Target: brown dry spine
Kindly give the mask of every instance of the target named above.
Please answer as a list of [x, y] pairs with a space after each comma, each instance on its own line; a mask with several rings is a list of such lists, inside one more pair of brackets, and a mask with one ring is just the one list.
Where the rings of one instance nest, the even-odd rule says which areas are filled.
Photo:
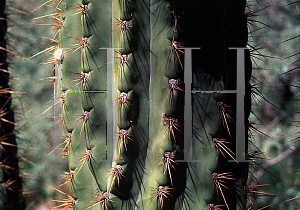
[[125, 20], [123, 21], [116, 18], [115, 18], [117, 22], [116, 23], [115, 25], [119, 25], [119, 27], [117, 27], [112, 31], [122, 30], [122, 31], [121, 46], [122, 44], [123, 36], [124, 36], [127, 30], [130, 30], [128, 29], [133, 26], [128, 25], [130, 24], [129, 21]]
[[15, 135], [12, 133], [8, 134], [6, 134], [0, 137], [0, 149], [6, 153], [6, 151], [3, 146], [3, 145], [15, 147], [19, 147], [17, 145], [6, 142], [4, 141], [9, 140], [9, 137], [7, 136], [11, 135]]
[[70, 47], [74, 46], [73, 48], [66, 52], [67, 53], [71, 52], [72, 50], [72, 53], [70, 54], [72, 54], [78, 50], [78, 49], [82, 48], [82, 57], [85, 63], [86, 61], [84, 55], [84, 51], [86, 46], [87, 48], [89, 38], [87, 37], [83, 37], [83, 39], [77, 37], [65, 36], [73, 39], [74, 39], [78, 41], [79, 42], [75, 44]]
[[64, 203], [60, 205], [52, 208], [50, 210], [58, 208], [69, 209], [69, 210], [73, 209], [76, 203], [76, 201], [72, 196], [67, 193], [65, 193], [55, 188], [50, 186], [53, 189], [61, 193], [62, 194], [63, 194], [67, 197], [66, 199], [52, 200], [50, 201], [53, 201], [62, 203]]
[[72, 133], [69, 133], [66, 135], [62, 137], [67, 139], [63, 140], [61, 144], [60, 144], [50, 152], [45, 156], [47, 156], [51, 154], [52, 153], [61, 146], [61, 145], [66, 144], [63, 149], [67, 148], [69, 145], [71, 141]]
[[221, 193], [225, 203], [228, 210], [230, 210], [228, 205], [227, 203], [221, 187], [222, 186], [228, 189], [229, 189], [228, 187], [223, 184], [227, 183], [222, 179], [235, 180], [235, 178], [233, 178], [231, 172], [227, 172], [227, 173], [218, 174], [216, 173], [212, 173], [212, 178], [213, 182], [216, 187], [217, 191], [217, 195], [220, 190]]
[[8, 165], [5, 165], [5, 163], [8, 158], [9, 157], [6, 158], [0, 162], [0, 168], [6, 173], [10, 175], [12, 175], [6, 170], [16, 170], [14, 168]]
[[129, 59], [131, 58], [128, 58], [129, 53], [127, 54], [122, 54], [119, 52], [116, 51], [114, 52], [118, 54], [122, 57], [113, 57], [115, 58], [115, 62], [116, 62], [120, 63], [117, 68], [116, 70], [117, 70], [121, 67], [120, 66], [124, 67], [125, 63], [126, 65], [128, 60]]
[[79, 120], [83, 120], [84, 121], [80, 131], [80, 135], [81, 137], [82, 130], [84, 126], [88, 120], [90, 113], [91, 112], [85, 111], [84, 112], [82, 115], [77, 115], [81, 117], [80, 118], [71, 123], [75, 123], [79, 121]]
[[72, 170], [69, 171], [71, 172], [64, 172], [64, 176], [63, 174], [62, 177], [60, 179], [67, 180], [60, 185], [58, 186], [62, 187], [61, 186], [63, 187], [69, 183], [71, 183], [74, 177], [74, 171]]
[[52, 160], [49, 162], [51, 162], [60, 157], [61, 157], [61, 160], [59, 162], [63, 159], [67, 157], [68, 155], [68, 147], [64, 148], [59, 148], [62, 149], [62, 154], [58, 156]]
[[231, 111], [227, 109], [231, 107], [227, 105], [222, 102], [217, 102], [217, 104], [218, 112], [220, 113], [222, 121], [224, 127], [226, 127], [230, 136], [231, 136], [228, 124], [228, 121], [232, 121], [232, 119], [228, 113], [226, 112], [228, 111], [232, 112]]
[[179, 165], [177, 164], [179, 163], [176, 163], [174, 159], [175, 159], [176, 155], [172, 154], [172, 152], [165, 151], [163, 154], [161, 154], [162, 159], [157, 162], [163, 161], [163, 163], [161, 164], [165, 165], [165, 168], [164, 175], [167, 170], [169, 173], [170, 180], [172, 185], [173, 185], [173, 183], [171, 173], [171, 168], [175, 169], [174, 165], [172, 163]]
[[153, 197], [153, 198], [151, 202], [150, 201], [149, 205], [157, 198], [159, 198], [160, 206], [161, 206], [161, 210], [163, 209], [163, 201], [164, 197], [168, 199], [168, 195], [171, 195], [169, 190], [175, 189], [173, 188], [167, 188], [163, 186], [159, 186], [156, 188], [152, 188], [151, 192], [152, 191], [155, 191], [151, 194]]
[[132, 104], [127, 100], [132, 98], [128, 98], [128, 94], [124, 92], [121, 92], [119, 97], [115, 100], [114, 99], [115, 105], [115, 106], [119, 105], [120, 103], [123, 108], [123, 104], [124, 105], [126, 109], [127, 104], [132, 105]]
[[70, 81], [72, 82], [77, 81], [81, 81], [69, 88], [70, 89], [74, 87], [79, 84], [82, 84], [82, 87], [81, 87], [83, 91], [84, 94], [85, 85], [88, 77], [88, 73], [79, 73], [71, 72], [73, 73], [79, 76], [79, 77], [74, 80]]
[[83, 25], [82, 23], [82, 19], [84, 15], [86, 15], [88, 10], [88, 6], [87, 4], [83, 4], [81, 7], [81, 5], [77, 3], [78, 6], [72, 9], [78, 10], [77, 11], [76, 13], [76, 11], [70, 16], [73, 16], [81, 13], [81, 25]]
[[224, 152], [223, 154], [223, 151], [227, 153], [230, 157], [238, 163], [234, 157], [232, 156], [236, 155], [226, 146], [226, 144], [230, 144], [230, 142], [226, 141], [224, 140], [226, 139], [213, 138], [212, 140], [214, 145], [221, 153], [225, 158]]
[[[58, 8], [59, 5], [63, 2], [65, 4], [64, 0], [49, 0], [47, 1], [46, 2], [42, 4], [38, 7], [35, 9], [31, 11], [31, 13], [35, 11], [43, 6], [46, 6], [44, 5], [49, 6], [51, 6], [46, 4], [50, 3], [49, 2], [53, 1], [53, 3], [51, 5], [52, 5], [56, 3], [57, 2], [59, 3], [55, 6], [52, 7]], [[66, 9], [66, 4], [65, 7]]]
[[171, 93], [171, 99], [172, 101], [173, 92], [176, 88], [176, 90], [185, 91], [178, 87], [178, 84], [181, 84], [175, 79], [169, 79], [168, 86], [164, 89], [169, 88], [169, 91], [166, 99], [166, 101]]
[[101, 210], [106, 209], [108, 209], [109, 203], [110, 202], [115, 202], [109, 199], [110, 195], [108, 192], [104, 192], [102, 195], [95, 193], [85, 191], [85, 192], [93, 194], [97, 196], [98, 197], [99, 197], [95, 202], [85, 207], [85, 209], [88, 209], [98, 204], [98, 203], [102, 203], [102, 205]]
[[119, 183], [120, 175], [124, 177], [126, 176], [124, 174], [123, 176], [122, 169], [122, 165], [116, 165], [114, 168], [113, 166], [109, 172], [109, 175], [105, 180], [109, 179], [111, 176], [114, 176], [112, 182], [109, 192], [110, 193], [112, 188], [116, 178], [117, 180], [118, 185], [119, 187]]
[[120, 154], [122, 151], [122, 145], [124, 145], [126, 152], [127, 150], [126, 138], [127, 139], [133, 141], [133, 140], [129, 137], [133, 135], [128, 134], [128, 130], [122, 129], [121, 128], [119, 132], [116, 132], [116, 140], [114, 141], [119, 141], [117, 140], [121, 139], [119, 147], [120, 147], [119, 156], [118, 154], [118, 159], [120, 158]]
[[[36, 119], [47, 112], [49, 110], [54, 107], [54, 111], [55, 110], [55, 106], [57, 107], [56, 109], [61, 108], [64, 103], [65, 95], [65, 93], [62, 93], [61, 96], [57, 97], [54, 99], [52, 99], [45, 104], [47, 104], [56, 99], [60, 100], [56, 102], [51, 106], [45, 110], [45, 111], [35, 118], [34, 117], [34, 121]], [[60, 106], [57, 106], [58, 105]]]
[[173, 128], [174, 128], [180, 132], [181, 131], [177, 128], [180, 127], [178, 123], [177, 124], [177, 120], [171, 117], [166, 117], [166, 113], [163, 113], [162, 122], [165, 127], [165, 133], [168, 128], [169, 130], [169, 137], [171, 136], [171, 132], [174, 138], [175, 144], [176, 142], [174, 130]]
[[170, 44], [171, 49], [166, 51], [166, 52], [171, 51], [170, 59], [173, 55], [176, 55], [180, 64], [180, 65], [183, 70], [183, 66], [179, 56], [179, 53], [177, 52], [186, 53], [184, 52], [183, 51], [178, 49], [178, 48], [183, 46], [183, 43], [180, 43], [176, 41], [174, 41], [174, 36], [173, 39]]
[[55, 38], [61, 29], [62, 26], [64, 22], [64, 20], [60, 20], [59, 18], [55, 17], [49, 19], [54, 23], [50, 24], [34, 24], [37, 25], [52, 26], [54, 27], [48, 32], [50, 33], [56, 31], [55, 35], [54, 35], [53, 39], [55, 39]]
[[244, 186], [244, 189], [246, 193], [247, 197], [247, 200], [252, 206], [247, 210], [251, 209], [254, 204], [253, 205], [252, 199], [252, 198], [260, 196], [274, 196], [277, 194], [274, 194], [262, 192], [255, 190], [253, 189], [258, 188], [265, 186], [270, 184], [262, 184], [260, 185], [250, 185]]
[[8, 120], [4, 118], [3, 117], [10, 112], [8, 110], [7, 112], [5, 107], [10, 100], [11, 100], [11, 95], [4, 104], [0, 110], [0, 121], [2, 121], [10, 124], [15, 125], [15, 123]]
[[8, 179], [7, 181], [2, 183], [2, 188], [3, 186], [4, 190], [9, 190], [14, 192], [16, 187], [15, 185], [16, 181], [17, 180]]
[[76, 154], [74, 155], [80, 155], [84, 156], [77, 162], [82, 162], [80, 165], [80, 166], [76, 174], [77, 177], [77, 175], [83, 166], [85, 162], [87, 162], [87, 166], [90, 166], [92, 158], [92, 150], [88, 149], [86, 153]]

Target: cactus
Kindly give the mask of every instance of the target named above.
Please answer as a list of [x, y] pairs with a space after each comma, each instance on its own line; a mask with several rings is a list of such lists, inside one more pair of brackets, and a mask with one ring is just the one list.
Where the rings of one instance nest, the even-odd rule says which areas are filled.
[[13, 209], [18, 210], [25, 209], [25, 202], [24, 198], [22, 194], [22, 180], [19, 175], [19, 171], [17, 151], [17, 145], [15, 132], [14, 130], [15, 126], [14, 113], [12, 109], [12, 104], [11, 100], [12, 96], [12, 93], [15, 93], [9, 85], [9, 75], [7, 57], [7, 52], [10, 52], [6, 48], [7, 16], [6, 18], [5, 9], [6, 4], [5, 0], [1, 0], [0, 3], [0, 61], [1, 68], [0, 71], [0, 180], [1, 184], [0, 189], [0, 209], [6, 210], [7, 209]]
[[[62, 101], [62, 117], [65, 141], [64, 152], [69, 158], [69, 171], [64, 173], [66, 192], [62, 192], [67, 198], [60, 201], [59, 207], [71, 209], [245, 209], [247, 196], [245, 189], [248, 173], [248, 163], [237, 162], [235, 155], [236, 135], [236, 93], [223, 93], [219, 90], [236, 90], [237, 64], [237, 51], [228, 48], [246, 47], [248, 39], [247, 18], [244, 12], [246, 5], [245, 0], [213, 1], [199, 1], [159, 0], [151, 1], [129, 0], [98, 1], [94, 0], [52, 0], [45, 3], [54, 8], [54, 12], [47, 17], [53, 17], [55, 34], [53, 40], [62, 51], [51, 61], [57, 66], [61, 65]], [[250, 88], [251, 64], [249, 51], [245, 51], [245, 120], [250, 115]], [[192, 51], [192, 78], [190, 82], [187, 70], [190, 66], [187, 53], [182, 47], [199, 48]], [[111, 57], [107, 48], [115, 48], [114, 73], [109, 67]], [[193, 119], [191, 126], [187, 128], [185, 111], [190, 112]], [[182, 161], [189, 151], [193, 154], [188, 160]], [[191, 90], [212, 91], [208, 93], [198, 92], [191, 92]], [[245, 134], [246, 146], [248, 137], [247, 128]], [[188, 107], [190, 101], [192, 106]]]

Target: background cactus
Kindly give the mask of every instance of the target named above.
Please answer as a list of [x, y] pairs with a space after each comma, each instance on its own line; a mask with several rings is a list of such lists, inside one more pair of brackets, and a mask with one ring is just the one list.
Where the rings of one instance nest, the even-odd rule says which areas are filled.
[[11, 99], [14, 92], [10, 86], [9, 81], [8, 60], [6, 45], [7, 22], [7, 18], [5, 12], [6, 1], [1, 0], [0, 3], [0, 63], [1, 67], [0, 72], [0, 137], [0, 180], [1, 184], [0, 189], [0, 209], [6, 210], [7, 209], [25, 209], [25, 201], [22, 194], [22, 180], [19, 175], [19, 169], [18, 162], [19, 158], [17, 155], [17, 146], [15, 130], [14, 131], [15, 124], [14, 113], [12, 107]]

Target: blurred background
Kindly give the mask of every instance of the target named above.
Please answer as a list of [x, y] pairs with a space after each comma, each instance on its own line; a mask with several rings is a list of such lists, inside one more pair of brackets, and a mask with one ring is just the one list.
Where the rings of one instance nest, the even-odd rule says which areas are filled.
[[[28, 209], [49, 209], [59, 204], [51, 201], [57, 199], [62, 199], [64, 195], [54, 190], [50, 186], [57, 188], [62, 182], [63, 171], [68, 171], [67, 160], [61, 158], [62, 150], [57, 149], [47, 156], [56, 146], [62, 142], [61, 134], [55, 133], [55, 129], [48, 130], [59, 119], [53, 119], [53, 108], [48, 110], [46, 113], [39, 117], [38, 116], [54, 104], [53, 97], [54, 93], [53, 82], [48, 79], [43, 79], [54, 75], [54, 70], [52, 73], [53, 64], [39, 64], [47, 61], [54, 56], [49, 53], [45, 53], [35, 56], [34, 55], [54, 45], [50, 40], [42, 37], [53, 38], [55, 33], [49, 33], [52, 27], [44, 25], [35, 25], [38, 24], [53, 24], [48, 17], [33, 20], [31, 19], [53, 13], [53, 8], [44, 6], [31, 13], [36, 8], [46, 1], [43, 0], [11, 0], [7, 2], [6, 12], [9, 19], [9, 26], [7, 38], [8, 44], [7, 48], [14, 52], [10, 57], [10, 63], [9, 70], [11, 73], [11, 84], [16, 91], [27, 92], [20, 94], [14, 94], [13, 101], [16, 115], [17, 125], [16, 131], [18, 135], [18, 144], [20, 160], [21, 175], [24, 181], [23, 185], [26, 202]], [[61, 126], [60, 122], [57, 126]]]
[[[253, 201], [256, 205], [251, 209], [259, 209], [269, 205], [268, 209], [280, 210], [300, 209], [300, 181], [299, 116], [299, 88], [300, 72], [299, 68], [300, 24], [300, 2], [289, 0], [258, 0], [256, 1], [248, 1], [249, 10], [247, 10], [249, 31], [249, 47], [251, 52], [253, 64], [253, 74], [252, 81], [253, 89], [251, 123], [251, 140], [257, 147], [251, 147], [256, 156], [251, 172], [256, 178], [248, 184], [268, 184], [258, 189], [259, 193]], [[50, 40], [42, 37], [53, 38], [54, 33], [50, 33], [51, 27], [37, 24], [53, 24], [48, 16], [35, 20], [31, 19], [53, 12], [52, 8], [44, 6], [31, 13], [36, 8], [46, 1], [43, 0], [8, 0], [6, 12], [9, 19], [9, 27], [7, 36], [8, 48], [14, 53], [10, 53], [10, 60], [11, 84], [15, 91], [27, 92], [13, 95], [14, 110], [16, 114], [18, 143], [21, 172], [24, 182], [24, 192], [28, 209], [49, 209], [57, 205], [52, 200], [64, 198], [62, 194], [50, 187], [57, 187], [62, 183], [61, 176], [64, 171], [68, 171], [67, 158], [61, 159], [62, 149], [57, 149], [49, 154], [63, 139], [52, 128], [48, 133], [47, 130], [58, 120], [53, 118], [53, 108], [38, 118], [38, 116], [53, 105], [53, 101], [47, 104], [54, 96], [52, 81], [47, 82], [41, 79], [53, 76], [53, 64], [40, 64], [50, 59], [52, 54], [42, 54], [26, 59], [53, 45]]]

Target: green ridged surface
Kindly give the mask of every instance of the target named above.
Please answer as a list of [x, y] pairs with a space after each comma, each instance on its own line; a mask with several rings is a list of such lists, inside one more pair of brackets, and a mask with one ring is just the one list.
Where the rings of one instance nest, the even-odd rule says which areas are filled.
[[[62, 15], [66, 18], [59, 35], [59, 45], [66, 53], [77, 41], [69, 37], [89, 37], [87, 47], [78, 49], [75, 53], [69, 52], [64, 55], [62, 66], [62, 78], [63, 90], [68, 90], [63, 108], [64, 133], [73, 133], [68, 151], [69, 167], [75, 174], [68, 192], [76, 200], [75, 209], [83, 209], [95, 202], [98, 204], [89, 209], [101, 209], [102, 203], [96, 201], [98, 195], [110, 191], [109, 209], [161, 209], [159, 198], [154, 200], [153, 189], [163, 186], [169, 189], [168, 199], [164, 198], [163, 209], [207, 209], [207, 203], [224, 204], [222, 196], [218, 194], [212, 180], [212, 173], [233, 173], [236, 180], [226, 183], [230, 190], [222, 189], [231, 210], [236, 209], [245, 209], [245, 197], [243, 190], [248, 172], [247, 164], [229, 163], [213, 145], [212, 138], [226, 139], [231, 142], [230, 148], [233, 149], [235, 144], [235, 123], [230, 124], [231, 137], [223, 124], [216, 104], [220, 101], [230, 106], [234, 114], [236, 101], [235, 94], [208, 94], [198, 93], [192, 95], [193, 131], [192, 146], [188, 149], [193, 153], [192, 159], [202, 161], [175, 164], [171, 171], [172, 180], [161, 159], [164, 152], [172, 152], [178, 160], [184, 157], [183, 127], [184, 113], [184, 94], [191, 94], [178, 89], [170, 92], [168, 86], [170, 79], [176, 79], [179, 88], [184, 89], [183, 70], [176, 54], [171, 56], [171, 44], [173, 39], [187, 47], [197, 47], [202, 49], [193, 51], [193, 88], [205, 90], [237, 89], [231, 81], [237, 76], [224, 73], [228, 64], [236, 62], [235, 52], [226, 47], [245, 47], [247, 40], [233, 41], [237, 37], [247, 37], [246, 25], [236, 20], [243, 19], [245, 1], [231, 1], [226, 4], [222, 1], [200, 1], [132, 0], [81, 1], [65, 0], [66, 8], [62, 5]], [[103, 91], [108, 89], [107, 78], [107, 51], [102, 49], [107, 47], [120, 48], [115, 52], [114, 99], [115, 128], [116, 136], [123, 129], [129, 131], [125, 147], [120, 138], [116, 137], [113, 160], [106, 161], [106, 141], [114, 141], [106, 137], [107, 98], [106, 93], [95, 92], [75, 93], [71, 90], [82, 91], [83, 84], [74, 85], [80, 82], [76, 73], [88, 73], [88, 78], [84, 85], [84, 91]], [[174, 127], [175, 137], [163, 123], [164, 112], [166, 117], [176, 119], [180, 132]], [[123, 176], [119, 175], [119, 185], [108, 172], [118, 165], [122, 165]], [[73, 15], [77, 6], [88, 3], [87, 13]], [[174, 33], [174, 18], [171, 11], [175, 9], [178, 14], [178, 31]], [[83, 120], [74, 123], [86, 111], [91, 112], [82, 130]], [[119, 28], [120, 21], [129, 21], [129, 27], [124, 34]], [[91, 150], [93, 154], [88, 167], [86, 161], [82, 166], [87, 150]], [[129, 55], [126, 65], [119, 65], [120, 54]], [[128, 100], [125, 104], [117, 101], [121, 93], [127, 93]], [[224, 28], [229, 28], [232, 33], [226, 36]], [[247, 86], [246, 98], [249, 102], [249, 86]], [[247, 103], [246, 118], [251, 107]], [[182, 64], [184, 64], [183, 54], [179, 53]], [[251, 75], [251, 63], [246, 73]], [[246, 76], [247, 85], [250, 77]]]

